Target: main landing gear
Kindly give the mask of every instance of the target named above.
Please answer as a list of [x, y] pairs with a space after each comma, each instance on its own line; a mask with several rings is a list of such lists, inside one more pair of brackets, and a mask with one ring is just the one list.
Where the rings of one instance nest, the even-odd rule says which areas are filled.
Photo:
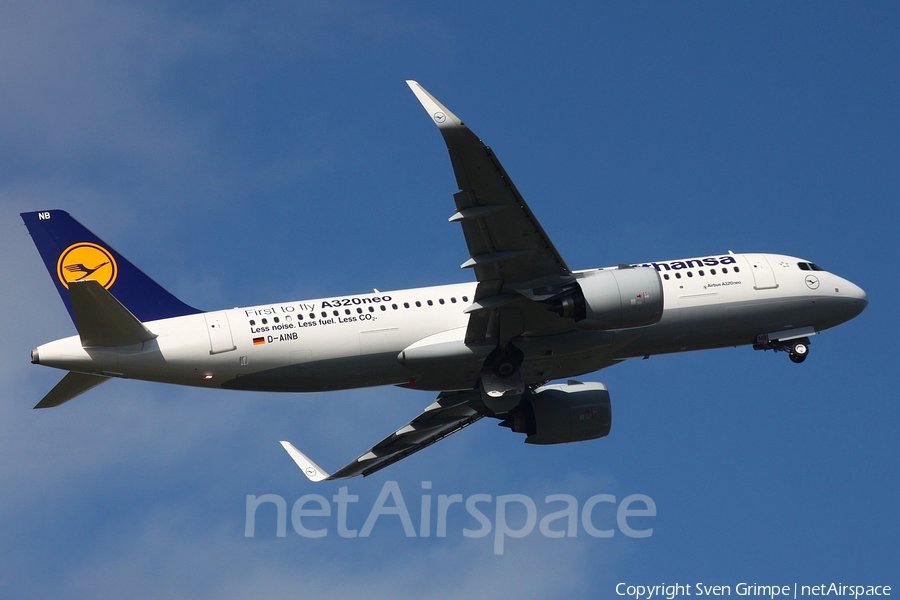
[[505, 348], [497, 347], [488, 357], [485, 362], [485, 366], [490, 367], [494, 375], [502, 379], [509, 378], [518, 372], [524, 359], [523, 353], [516, 347], [510, 343]]
[[520, 350], [511, 344], [507, 344], [506, 347], [497, 347], [486, 359], [479, 378], [479, 383], [482, 394], [482, 400], [487, 408], [495, 413], [506, 413], [516, 407], [525, 391], [525, 387], [520, 368], [525, 357]]
[[802, 338], [784, 341], [769, 341], [767, 336], [758, 336], [757, 342], [752, 346], [756, 350], [772, 350], [776, 352], [786, 351], [791, 361], [797, 364], [804, 362], [809, 353], [809, 346], [810, 342], [808, 338]]

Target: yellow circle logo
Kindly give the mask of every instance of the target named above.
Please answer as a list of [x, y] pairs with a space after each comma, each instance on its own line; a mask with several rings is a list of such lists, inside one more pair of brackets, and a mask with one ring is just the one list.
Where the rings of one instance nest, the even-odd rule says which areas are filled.
[[116, 279], [118, 271], [116, 261], [108, 250], [98, 245], [87, 242], [80, 242], [70, 246], [61, 253], [57, 266], [57, 275], [62, 284], [68, 289], [70, 283], [90, 279], [98, 281], [104, 288], [108, 289], [112, 286]]

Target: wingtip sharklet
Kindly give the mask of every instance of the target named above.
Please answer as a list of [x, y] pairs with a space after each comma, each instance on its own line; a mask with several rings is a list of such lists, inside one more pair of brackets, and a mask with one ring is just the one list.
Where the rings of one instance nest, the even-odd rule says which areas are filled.
[[330, 475], [289, 442], [287, 441], [281, 441], [280, 443], [304, 474], [310, 481], [317, 482], [330, 479]]
[[419, 101], [440, 129], [456, 129], [464, 126], [461, 120], [427, 91], [417, 82], [413, 80], [406, 80], [407, 84], [413, 92]]

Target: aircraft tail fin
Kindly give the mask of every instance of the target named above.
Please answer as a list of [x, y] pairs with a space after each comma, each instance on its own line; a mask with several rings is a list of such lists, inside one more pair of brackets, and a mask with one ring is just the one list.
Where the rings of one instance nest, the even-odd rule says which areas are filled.
[[138, 320], [143, 322], [202, 312], [179, 300], [62, 209], [45, 211], [22, 213], [21, 216], [62, 299], [73, 321], [77, 322], [70, 290], [73, 283], [89, 280], [95, 280]]
[[110, 377], [74, 372], [68, 372], [57, 385], [52, 388], [38, 404], [32, 407], [36, 409], [56, 407], [93, 388], [107, 381]]

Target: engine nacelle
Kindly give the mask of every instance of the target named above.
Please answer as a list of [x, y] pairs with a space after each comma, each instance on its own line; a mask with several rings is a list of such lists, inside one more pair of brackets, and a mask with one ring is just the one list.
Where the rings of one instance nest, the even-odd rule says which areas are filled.
[[629, 267], [616, 269], [601, 270], [585, 273], [577, 282], [578, 287], [570, 293], [552, 301], [550, 309], [564, 317], [574, 319], [580, 328], [604, 330], [639, 327], [655, 324], [663, 317], [663, 289], [659, 275], [653, 267]]
[[611, 406], [609, 392], [604, 384], [591, 382], [586, 383], [570, 382], [566, 384], [556, 384], [540, 387], [522, 401], [501, 424], [515, 432], [527, 434], [525, 442], [532, 444], [556, 444], [595, 439], [608, 435], [611, 425]]

